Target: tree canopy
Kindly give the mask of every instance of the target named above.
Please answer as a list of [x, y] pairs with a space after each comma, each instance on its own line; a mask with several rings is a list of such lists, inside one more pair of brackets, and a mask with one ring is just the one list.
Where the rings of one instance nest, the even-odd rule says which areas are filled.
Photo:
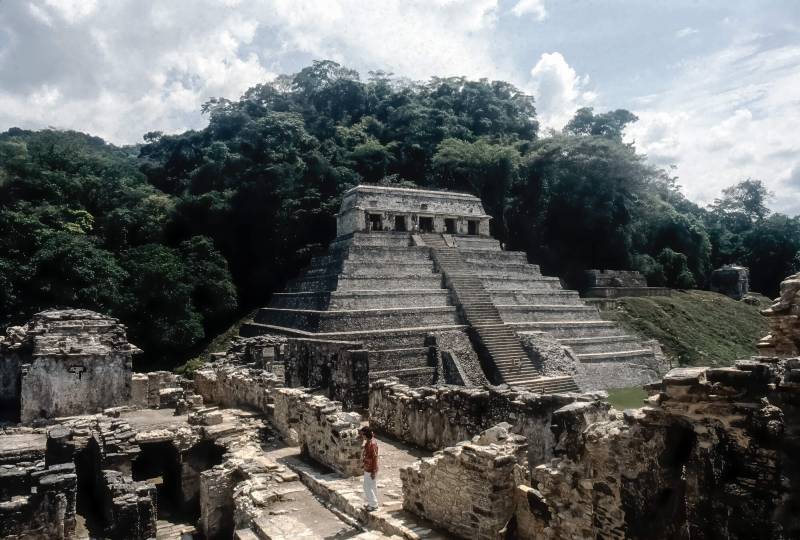
[[208, 118], [207, 128], [177, 134], [145, 133], [141, 146], [118, 148], [92, 136], [68, 131], [11, 129], [0, 136], [0, 324], [19, 322], [36, 310], [55, 305], [93, 308], [122, 318], [152, 362], [175, 364], [239, 313], [262, 304], [335, 236], [335, 217], [343, 192], [361, 182], [449, 189], [479, 194], [492, 218], [492, 232], [511, 249], [522, 249], [548, 274], [562, 276], [577, 287], [586, 268], [640, 269], [654, 286], [705, 287], [711, 269], [726, 262], [750, 265], [754, 289], [773, 295], [781, 278], [800, 264], [800, 225], [798, 219], [768, 212], [769, 193], [759, 180], [747, 179], [726, 189], [708, 209], [686, 200], [670, 172], [654, 168], [623, 139], [624, 129], [638, 118], [624, 109], [600, 113], [581, 108], [559, 134], [540, 135], [533, 97], [505, 82], [451, 77], [412, 82], [374, 71], [363, 81], [357, 72], [330, 61], [318, 61], [298, 72], [249, 88], [239, 100], [212, 98], [201, 108]]

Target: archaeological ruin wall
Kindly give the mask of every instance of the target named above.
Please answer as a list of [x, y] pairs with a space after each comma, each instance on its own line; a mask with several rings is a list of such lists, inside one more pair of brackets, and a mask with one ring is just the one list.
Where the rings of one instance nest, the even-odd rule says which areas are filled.
[[511, 432], [527, 437], [532, 461], [537, 462], [551, 457], [555, 440], [551, 430], [553, 413], [564, 406], [577, 401], [585, 401], [600, 409], [608, 406], [601, 401], [602, 394], [559, 394], [545, 395], [496, 387], [474, 388], [447, 386], [412, 388], [391, 380], [379, 380], [370, 386], [369, 422], [372, 428], [396, 439], [423, 448], [438, 450], [465, 441], [500, 423], [508, 422]]
[[140, 351], [128, 342], [125, 327], [117, 320], [91, 311], [69, 309], [65, 310], [49, 310], [38, 313], [24, 326], [7, 328], [6, 337], [0, 338], [0, 378], [4, 381], [0, 386], [0, 400], [6, 420], [28, 422], [32, 420], [98, 412], [105, 408], [125, 403], [131, 398], [132, 355]]
[[437, 453], [431, 458], [423, 459], [400, 471], [403, 488], [403, 505], [405, 509], [417, 513], [435, 524], [463, 538], [474, 538], [480, 540], [495, 540], [508, 521], [514, 510], [514, 495], [517, 483], [515, 469], [526, 462], [527, 444], [525, 437], [509, 433], [507, 424], [502, 424], [475, 437], [470, 441]]

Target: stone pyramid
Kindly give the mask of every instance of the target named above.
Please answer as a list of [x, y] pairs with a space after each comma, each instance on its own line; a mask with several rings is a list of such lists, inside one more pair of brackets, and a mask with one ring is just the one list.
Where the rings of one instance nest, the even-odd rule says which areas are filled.
[[[359, 185], [345, 194], [337, 221], [337, 237], [324, 255], [313, 257], [311, 264], [242, 329], [243, 336], [270, 333], [309, 339], [359, 342], [369, 353], [369, 379], [394, 376], [413, 386], [448, 381], [471, 385], [502, 384], [542, 392], [579, 390], [589, 390], [630, 386], [651, 382], [659, 377], [658, 363], [652, 349], [621, 330], [614, 322], [602, 320], [597, 309], [583, 303], [576, 292], [563, 289], [558, 278], [542, 276], [537, 265], [529, 264], [524, 252], [504, 251], [498, 241], [489, 235], [489, 219], [479, 198], [467, 194]], [[552, 366], [534, 344], [542, 338], [561, 347], [569, 365]], [[442, 353], [438, 356], [431, 355], [431, 343]]]

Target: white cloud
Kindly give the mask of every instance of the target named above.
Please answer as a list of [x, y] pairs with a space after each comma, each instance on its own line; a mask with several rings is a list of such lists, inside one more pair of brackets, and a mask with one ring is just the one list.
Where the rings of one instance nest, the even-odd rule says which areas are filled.
[[[118, 144], [139, 141], [142, 133], [153, 130], [169, 132], [202, 127], [206, 121], [199, 113], [200, 105], [211, 96], [238, 98], [246, 88], [316, 59], [331, 58], [363, 72], [379, 68], [413, 79], [458, 75], [509, 79], [510, 70], [492, 56], [492, 34], [497, 20], [498, 0], [388, 0], [379, 4], [350, 0], [198, 0], [194, 2], [147, 2], [124, 0], [106, 3], [77, 0], [35, 0], [30, 4], [12, 4], [0, 17], [0, 34], [7, 33], [6, 47], [0, 49], [0, 131], [14, 125], [34, 128], [52, 125], [90, 131]], [[58, 89], [58, 100], [49, 105], [42, 101], [44, 89]]]
[[576, 72], [567, 62], [560, 52], [542, 54], [539, 60], [531, 70], [531, 89], [536, 101], [537, 110], [543, 125], [551, 128], [560, 129], [573, 115], [578, 108], [592, 103], [597, 97], [595, 93], [584, 88], [588, 85], [588, 76], [579, 77]]
[[530, 15], [538, 21], [543, 21], [547, 15], [544, 0], [519, 0], [510, 11], [519, 18], [525, 15]]
[[777, 195], [773, 203], [775, 209], [793, 214], [800, 213], [799, 189], [787, 190], [788, 185], [799, 187], [789, 181], [800, 151], [800, 140], [792, 136], [800, 120], [796, 89], [800, 86], [800, 46], [769, 47], [765, 36], [748, 36], [721, 50], [684, 63], [671, 88], [659, 94], [647, 96], [640, 101], [641, 106], [632, 108], [641, 120], [629, 128], [626, 135], [658, 165], [674, 164], [687, 196], [701, 203], [711, 202], [724, 188], [748, 177], [762, 179]]
[[44, 4], [55, 11], [69, 23], [75, 23], [91, 15], [97, 8], [97, 0], [44, 0]]
[[699, 33], [698, 29], [691, 27], [684, 27], [676, 32], [675, 36], [680, 39]]

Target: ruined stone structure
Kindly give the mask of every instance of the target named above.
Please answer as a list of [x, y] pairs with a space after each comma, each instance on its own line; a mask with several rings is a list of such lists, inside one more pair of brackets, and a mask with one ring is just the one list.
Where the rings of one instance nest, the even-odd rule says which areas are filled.
[[760, 352], [765, 355], [772, 355], [784, 357], [800, 356], [800, 272], [786, 278], [780, 285], [780, 297], [776, 298], [772, 306], [761, 312], [769, 318], [770, 334], [764, 337], [758, 344]]
[[[541, 394], [507, 386], [478, 388], [461, 385], [414, 387], [391, 378], [371, 381], [367, 409], [360, 414], [312, 389], [284, 388], [282, 377], [269, 370], [287, 354], [319, 367], [318, 359], [347, 350], [329, 342], [321, 357], [302, 339], [288, 338], [274, 357], [263, 350], [279, 341], [263, 337], [237, 341], [233, 348], [196, 372], [193, 381], [162, 371], [134, 377], [131, 405], [57, 420], [38, 420], [35, 426], [9, 426], [0, 433], [0, 536], [14, 540], [41, 538], [178, 538], [201, 534], [205, 539], [276, 540], [347, 537], [361, 540], [591, 538], [669, 539], [711, 538], [787, 540], [800, 537], [800, 414], [800, 358], [758, 357], [729, 368], [680, 368], [647, 387], [650, 395], [642, 408], [622, 411], [610, 407], [603, 392]], [[360, 448], [356, 429], [367, 421], [377, 431], [381, 450], [381, 510], [364, 511], [359, 484]], [[774, 318], [793, 314], [800, 281], [793, 277], [785, 281], [782, 297], [767, 314]], [[427, 334], [423, 343], [442, 365], [454, 363], [443, 348], [455, 342]], [[95, 327], [89, 326], [73, 338], [79, 343], [91, 342]], [[800, 329], [784, 324], [782, 338], [798, 339]]]
[[501, 424], [467, 442], [438, 453], [434, 457], [421, 460], [400, 471], [403, 484], [404, 507], [438, 524], [446, 524], [448, 530], [463, 538], [474, 538], [480, 540], [495, 540], [507, 522], [514, 509], [514, 495], [517, 484], [514, 473], [515, 467], [526, 462], [526, 441], [524, 437], [509, 433], [506, 425]]
[[664, 287], [649, 287], [646, 278], [637, 271], [613, 270], [602, 270], [593, 269], [584, 271], [585, 283], [583, 290], [583, 296], [589, 298], [603, 298], [608, 299], [622, 297], [638, 297], [667, 296], [671, 295], [671, 289]]
[[6, 337], [0, 339], [0, 406], [6, 420], [29, 422], [35, 419], [91, 413], [127, 402], [131, 395], [132, 356], [139, 351], [127, 341], [125, 327], [116, 320], [91, 311], [70, 309], [42, 311], [24, 326], [7, 328]]
[[[345, 194], [338, 218], [338, 235], [325, 254], [312, 258], [311, 265], [249, 323], [241, 329], [244, 336], [266, 334], [313, 340], [322, 352], [308, 352], [309, 344], [289, 350], [286, 362], [301, 376], [290, 383], [308, 387], [338, 387], [334, 397], [354, 404], [366, 394], [365, 386], [349, 397], [344, 390], [345, 375], [363, 386], [363, 374], [354, 372], [367, 365], [367, 381], [392, 376], [414, 386], [446, 383], [473, 386], [503, 383], [540, 392], [577, 391], [573, 375], [580, 371], [583, 390], [638, 385], [656, 380], [666, 370], [652, 349], [621, 330], [615, 323], [602, 320], [596, 308], [584, 304], [575, 292], [563, 290], [557, 278], [543, 276], [536, 265], [529, 264], [524, 253], [504, 251], [498, 241], [489, 236], [489, 220], [478, 197], [465, 194], [368, 186], [358, 186]], [[542, 352], [532, 354], [530, 335], [547, 335], [568, 352], [571, 366], [544, 369]], [[614, 377], [596, 377], [607, 369], [614, 371]]]
[[740, 300], [749, 293], [749, 269], [745, 267], [734, 265], [726, 265], [714, 270], [711, 275], [710, 284], [710, 290], [716, 292], [726, 295], [736, 300]]

